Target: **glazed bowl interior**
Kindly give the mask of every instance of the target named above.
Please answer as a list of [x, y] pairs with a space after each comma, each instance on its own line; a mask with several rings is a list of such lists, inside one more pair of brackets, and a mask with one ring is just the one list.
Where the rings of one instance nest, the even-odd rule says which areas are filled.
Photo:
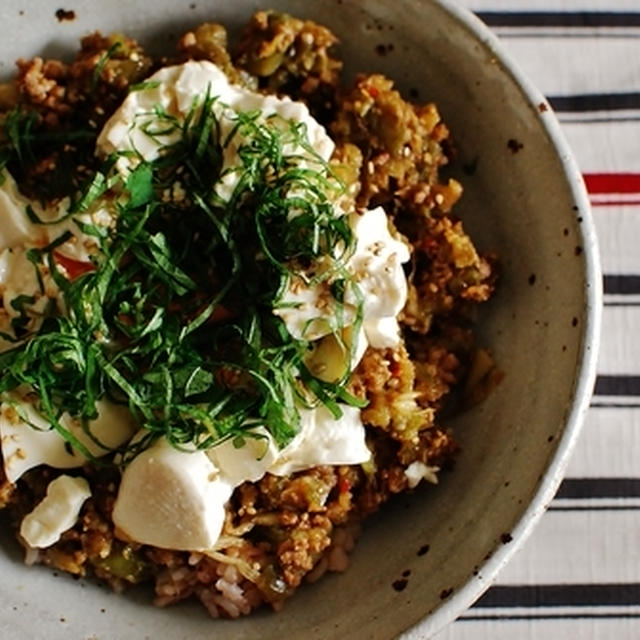
[[[315, 1], [271, 0], [267, 5], [324, 23], [338, 34], [347, 76], [357, 71], [386, 73], [401, 91], [419, 101], [435, 101], [454, 138], [458, 156], [448, 171], [463, 183], [466, 192], [456, 211], [482, 251], [494, 251], [500, 259], [500, 286], [495, 299], [481, 310], [480, 341], [490, 348], [506, 377], [484, 403], [450, 421], [463, 448], [453, 473], [442, 474], [439, 487], [424, 487], [409, 497], [402, 497], [369, 521], [353, 553], [350, 570], [301, 589], [279, 615], [265, 610], [236, 621], [210, 621], [198, 606], [187, 604], [159, 610], [152, 607], [149, 593], [133, 591], [130, 597], [114, 595], [90, 582], [80, 584], [41, 568], [25, 569], [15, 544], [5, 539], [0, 557], [1, 628], [13, 629], [12, 637], [85, 638], [253, 638], [297, 637], [324, 639], [341, 637], [392, 638], [413, 626], [416, 637], [427, 637], [456, 617], [483, 591], [544, 510], [560, 479], [591, 393], [598, 328], [599, 282], [594, 234], [582, 183], [563, 143], [550, 108], [502, 56], [493, 38], [474, 18], [447, 3], [424, 0]], [[121, 0], [98, 4], [85, 0], [74, 2], [75, 20], [56, 21], [57, 2], [3, 3], [0, 9], [3, 33], [0, 54], [4, 76], [12, 74], [14, 58], [41, 54], [68, 57], [76, 47], [78, 37], [92, 30], [123, 31], [157, 52], [188, 28], [206, 20], [224, 22], [232, 32], [258, 7], [254, 0], [125, 2]]]

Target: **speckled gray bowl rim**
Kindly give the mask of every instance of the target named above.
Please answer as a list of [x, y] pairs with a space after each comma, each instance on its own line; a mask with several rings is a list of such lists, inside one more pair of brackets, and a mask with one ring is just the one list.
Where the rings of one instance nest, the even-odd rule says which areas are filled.
[[[577, 208], [576, 214], [582, 217], [580, 228], [582, 234], [586, 289], [581, 355], [578, 365], [573, 403], [567, 415], [563, 433], [536, 493], [511, 532], [513, 543], [508, 545], [499, 544], [481, 568], [484, 580], [480, 581], [472, 577], [437, 609], [402, 635], [403, 640], [415, 640], [432, 637], [464, 612], [492, 585], [501, 570], [519, 549], [532, 532], [553, 498], [565, 473], [568, 462], [580, 434], [593, 392], [601, 331], [602, 301], [602, 276], [596, 231], [592, 217], [590, 203], [583, 178], [555, 114], [550, 109], [545, 111], [542, 123], [561, 160], [567, 181]], [[488, 49], [494, 54], [514, 83], [518, 85], [531, 105], [546, 104], [546, 99], [524, 73], [517, 62], [507, 53], [496, 35], [474, 14], [449, 0], [431, 0], [447, 11]]]

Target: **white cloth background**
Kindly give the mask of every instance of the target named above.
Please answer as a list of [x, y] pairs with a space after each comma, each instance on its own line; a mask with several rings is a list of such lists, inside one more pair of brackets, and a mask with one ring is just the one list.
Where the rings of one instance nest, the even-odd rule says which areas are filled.
[[604, 277], [605, 300], [602, 342], [595, 393], [580, 440], [557, 496], [532, 535], [491, 588], [470, 610], [437, 636], [437, 640], [637, 640], [640, 634], [640, 249], [640, 0], [460, 0], [461, 4], [479, 14], [501, 39], [507, 50], [553, 105], [588, 185], [599, 240]]

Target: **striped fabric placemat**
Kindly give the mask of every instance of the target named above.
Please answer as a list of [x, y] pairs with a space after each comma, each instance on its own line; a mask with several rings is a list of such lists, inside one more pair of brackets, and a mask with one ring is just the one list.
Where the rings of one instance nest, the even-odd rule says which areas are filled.
[[562, 485], [534, 533], [490, 588], [469, 611], [437, 636], [437, 640], [518, 640], [522, 639], [637, 640], [640, 636], [640, 249], [640, 0], [459, 0], [492, 28], [514, 59], [551, 102], [586, 180], [599, 239], [604, 278], [603, 336], [593, 400], [584, 429]]

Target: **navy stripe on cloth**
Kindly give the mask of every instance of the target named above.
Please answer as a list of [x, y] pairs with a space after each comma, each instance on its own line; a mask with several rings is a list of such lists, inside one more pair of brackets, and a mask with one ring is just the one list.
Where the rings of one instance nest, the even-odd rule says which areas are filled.
[[640, 375], [598, 375], [596, 379], [594, 390], [594, 394], [598, 396], [640, 396]]
[[475, 608], [502, 607], [604, 606], [621, 606], [638, 605], [640, 601], [640, 583], [608, 584], [549, 584], [527, 585], [497, 585], [488, 590], [474, 605]]
[[640, 92], [636, 91], [630, 92], [603, 93], [585, 94], [580, 94], [561, 96], [549, 96], [548, 100], [555, 111], [562, 112], [608, 111], [629, 110], [640, 109]]
[[603, 285], [604, 293], [610, 295], [631, 295], [640, 294], [640, 275], [614, 274], [616, 275], [604, 275], [603, 280]]
[[475, 13], [488, 25], [492, 27], [585, 27], [593, 28], [600, 27], [633, 27], [640, 26], [640, 12], [632, 12], [622, 11], [618, 12], [604, 11], [480, 11]]
[[563, 480], [555, 496], [558, 499], [571, 499], [575, 500], [599, 498], [631, 498], [640, 497], [640, 478], [567, 478]]

